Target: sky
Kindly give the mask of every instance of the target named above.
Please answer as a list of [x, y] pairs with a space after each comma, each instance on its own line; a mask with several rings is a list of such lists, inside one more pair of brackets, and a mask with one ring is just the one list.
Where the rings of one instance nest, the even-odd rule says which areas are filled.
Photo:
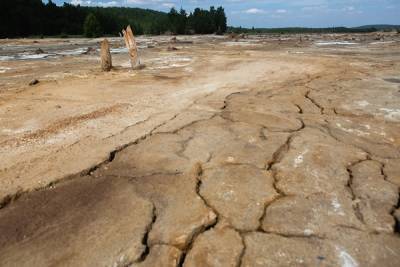
[[180, 8], [181, 4], [185, 10], [192, 11], [195, 7], [208, 8], [212, 6], [224, 6], [228, 19], [228, 24], [232, 26], [255, 27], [283, 27], [296, 26], [309, 27], [358, 26], [372, 24], [400, 24], [400, 0], [219, 0], [215, 1], [205, 0], [52, 0], [58, 4], [65, 2], [76, 4], [96, 6], [122, 6], [146, 8], [163, 11], [167, 11], [172, 7]]

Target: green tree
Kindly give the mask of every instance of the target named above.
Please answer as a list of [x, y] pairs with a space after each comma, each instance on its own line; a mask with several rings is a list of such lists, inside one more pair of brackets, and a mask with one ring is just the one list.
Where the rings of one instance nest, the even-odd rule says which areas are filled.
[[141, 24], [139, 23], [133, 22], [129, 24], [131, 25], [134, 35], [142, 35], [144, 34], [144, 30]]
[[173, 9], [168, 13], [145, 9], [121, 7], [102, 7], [73, 5], [69, 3], [65, 3], [61, 6], [55, 4], [56, 0], [0, 0], [0, 37], [19, 37], [35, 35], [40, 36], [53, 36], [62, 34], [67, 35], [86, 35], [92, 37], [98, 36], [102, 34], [109, 34], [117, 36], [121, 30], [128, 25], [135, 27], [135, 34], [149, 33], [154, 34], [161, 34], [169, 31], [176, 34], [195, 33], [202, 34], [215, 33], [222, 33], [226, 31], [226, 18], [225, 13], [222, 7], [215, 8], [210, 6], [210, 10], [196, 9], [194, 13], [188, 16], [185, 10], [179, 10]]
[[149, 33], [155, 35], [159, 35], [165, 33], [168, 29], [168, 19], [159, 19], [154, 21], [153, 21], [148, 32]]
[[187, 19], [187, 15], [185, 10], [181, 9], [179, 13], [178, 12], [175, 8], [171, 8], [170, 12], [168, 14], [169, 24], [171, 32], [173, 32], [175, 34], [182, 34], [186, 33]]
[[187, 14], [185, 10], [181, 8], [179, 15], [179, 19], [178, 34], [184, 34], [186, 33], [188, 29], [187, 28], [187, 24], [188, 18]]
[[207, 34], [214, 33], [216, 29], [214, 19], [211, 12], [207, 10], [199, 9], [201, 8], [196, 8], [193, 13], [189, 17], [189, 24], [196, 34]]
[[222, 34], [226, 32], [227, 28], [227, 18], [223, 7], [218, 7], [215, 14], [215, 19], [214, 17], [216, 28], [217, 34]]
[[100, 24], [96, 17], [93, 13], [90, 13], [86, 18], [84, 24], [84, 32], [85, 36], [90, 38], [99, 37], [102, 33], [102, 29]]

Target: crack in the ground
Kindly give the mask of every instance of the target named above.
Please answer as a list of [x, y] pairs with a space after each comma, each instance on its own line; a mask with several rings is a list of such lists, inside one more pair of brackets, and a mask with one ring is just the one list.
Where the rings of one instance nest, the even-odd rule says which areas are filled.
[[400, 234], [400, 219], [399, 217], [399, 221], [395, 215], [395, 212], [400, 209], [400, 187], [390, 181], [389, 180], [387, 175], [385, 172], [385, 164], [381, 162], [380, 161], [381, 167], [381, 174], [384, 178], [385, 181], [394, 185], [397, 186], [399, 195], [398, 200], [398, 202], [396, 206], [393, 206], [391, 211], [390, 214], [394, 219], [395, 223], [394, 228], [394, 232], [398, 234]]
[[[266, 164], [265, 168], [259, 168], [253, 164], [245, 163], [238, 163], [233, 165], [248, 165], [253, 167], [271, 172], [273, 179], [273, 187], [279, 196], [269, 203], [264, 203], [264, 207], [263, 213], [259, 219], [259, 226], [257, 230], [247, 232], [238, 230], [231, 226], [232, 229], [239, 233], [243, 246], [236, 266], [241, 266], [243, 258], [246, 253], [245, 234], [253, 232], [258, 233], [262, 233], [280, 236], [288, 238], [312, 238], [323, 239], [326, 237], [313, 234], [309, 235], [299, 235], [268, 232], [262, 229], [262, 224], [265, 218], [268, 207], [277, 200], [286, 196], [285, 192], [279, 189], [278, 185], [277, 172], [274, 166], [280, 163], [283, 158], [290, 149], [291, 143], [295, 136], [307, 126], [301, 118], [299, 120], [302, 125], [299, 129], [288, 131], [269, 131], [273, 132], [290, 133], [285, 143], [274, 152], [271, 160]], [[218, 212], [207, 200], [201, 193], [203, 168], [202, 164], [198, 163], [193, 168], [191, 173], [196, 179], [195, 192], [202, 201], [205, 206], [216, 215], [215, 220], [208, 224], [202, 225], [192, 232], [183, 248], [178, 248], [182, 253], [177, 266], [184, 266], [186, 259], [198, 237], [216, 226], [219, 222], [221, 218]], [[110, 152], [108, 159], [101, 163], [77, 174], [70, 176], [66, 179], [71, 179], [77, 176], [91, 175], [98, 169], [114, 160], [117, 154], [129, 146], [136, 145], [151, 136], [159, 129], [175, 119], [181, 114], [188, 111], [193, 105], [197, 104], [200, 98], [179, 113], [174, 114], [171, 118], [154, 127], [151, 131], [141, 137]], [[221, 112], [229, 107], [229, 98], [236, 94], [240, 94], [243, 92], [235, 92], [226, 96], [223, 102], [224, 104], [220, 111], [214, 113], [210, 112], [210, 117], [193, 121], [171, 131], [155, 134], [177, 134], [182, 130], [203, 121], [207, 121], [219, 116], [223, 119], [232, 122], [238, 122], [225, 117]], [[367, 158], [353, 163], [347, 167], [348, 177], [348, 181], [347, 186], [352, 196], [354, 213], [359, 220], [365, 225], [364, 219], [357, 203], [358, 199], [353, 190], [352, 186], [353, 176], [351, 168], [356, 165], [366, 160], [371, 159], [369, 155]], [[153, 211], [151, 223], [147, 226], [142, 242], [144, 250], [139, 259], [136, 263], [144, 262], [150, 253], [151, 247], [162, 243], [153, 244], [150, 246], [148, 242], [149, 235], [157, 219], [157, 211], [153, 202]], [[298, 86], [303, 86], [309, 90], [303, 96], [319, 109], [321, 116], [325, 115], [325, 108], [310, 96], [312, 90], [308, 85], [312, 80]], [[117, 176], [120, 178], [125, 178], [134, 179], [148, 177], [161, 174], [172, 175], [183, 174], [180, 172], [167, 173], [155, 172], [142, 176]], [[29, 192], [20, 192], [0, 203], [0, 209], [17, 199], [20, 195]], [[120, 132], [108, 138], [121, 134], [130, 128], [149, 121], [152, 117], [151, 116], [144, 120], [129, 126]], [[177, 152], [177, 155], [182, 156], [188, 143], [194, 136], [190, 136], [189, 138], [181, 143], [182, 149]], [[360, 231], [358, 228], [345, 225], [336, 225], [333, 227], [344, 228], [349, 228]], [[51, 183], [44, 188], [38, 190], [42, 190], [66, 180], [62, 179]], [[340, 143], [345, 143], [332, 135], [329, 127], [326, 126], [328, 134]], [[261, 125], [260, 139], [266, 138], [263, 132], [267, 127]], [[400, 233], [400, 224], [395, 217], [396, 225], [395, 232]], [[304, 114], [302, 106], [294, 104], [298, 109], [298, 114]], [[381, 162], [381, 172], [387, 181], [387, 177], [384, 172], [384, 166]], [[213, 154], [209, 152], [209, 157], [205, 163], [212, 161]], [[337, 110], [333, 108], [335, 115], [337, 115]], [[396, 208], [400, 208], [400, 200]], [[395, 206], [391, 214], [394, 216]], [[209, 93], [204, 98], [213, 94]], [[178, 247], [168, 244], [164, 244], [169, 246]], [[363, 151], [368, 155], [363, 149], [356, 147]]]
[[162, 132], [165, 133], [176, 134], [184, 129], [192, 126], [198, 123], [206, 121], [211, 120], [216, 117], [220, 115], [219, 112], [217, 112], [207, 118], [191, 121], [191, 122], [173, 130], [174, 131], [166, 132]]
[[[395, 218], [395, 222], [394, 233], [400, 235], [400, 219]], [[400, 199], [399, 201], [399, 205], [398, 203], [397, 209], [400, 209]], [[392, 214], [393, 217], [394, 215], [395, 210]]]
[[333, 107], [332, 110], [334, 114], [338, 116], [339, 114], [339, 112], [338, 112], [336, 107]]
[[181, 149], [178, 150], [174, 153], [177, 155], [190, 161], [190, 158], [184, 154], [191, 140], [192, 141], [195, 137], [194, 133], [193, 135], [191, 135], [186, 139], [179, 142]]
[[210, 152], [207, 159], [206, 158], [205, 164], [210, 163], [214, 157], [214, 153], [212, 152]]
[[162, 124], [160, 124], [155, 127], [148, 133], [145, 134], [131, 142], [128, 143], [110, 152], [107, 159], [101, 163], [79, 172], [75, 174], [69, 175], [60, 179], [53, 181], [42, 187], [31, 190], [24, 191], [20, 191], [12, 195], [5, 196], [0, 201], [0, 210], [6, 207], [14, 201], [15, 201], [21, 196], [28, 193], [32, 192], [45, 190], [61, 183], [80, 177], [87, 176], [87, 175], [91, 176], [93, 172], [94, 172], [103, 166], [112, 162], [115, 158], [116, 154], [120, 152], [126, 148], [130, 146], [139, 144], [142, 141], [146, 139], [151, 136], [154, 129], [158, 128]]
[[[326, 133], [338, 142], [351, 146], [362, 151], [366, 154], [366, 158], [359, 161], [353, 163], [349, 166], [346, 169], [348, 173], [349, 177], [347, 187], [352, 196], [353, 204], [353, 208], [356, 216], [365, 226], [365, 221], [359, 207], [360, 200], [358, 200], [354, 192], [352, 187], [352, 183], [353, 177], [351, 169], [352, 167], [365, 161], [371, 160], [378, 162], [381, 166], [380, 168], [381, 174], [386, 182], [393, 184], [392, 182], [388, 180], [387, 176], [384, 170], [385, 165], [384, 162], [373, 159], [373, 157], [371, 153], [367, 151], [360, 147], [353, 144], [348, 144], [339, 139], [334, 135], [332, 133], [330, 127], [326, 126], [324, 128]], [[399, 201], [398, 205], [393, 208], [390, 214], [395, 220], [395, 224], [394, 231], [400, 234], [400, 223], [394, 215], [395, 211], [400, 208], [400, 187], [399, 189]], [[386, 159], [392, 159], [390, 158], [383, 158]]]
[[235, 228], [231, 228], [233, 229], [238, 233], [241, 239], [242, 244], [243, 248], [239, 256], [239, 257], [236, 267], [241, 267], [243, 262], [243, 259], [245, 255], [247, 247], [246, 245], [245, 238], [241, 232], [236, 230]]
[[117, 133], [114, 134], [106, 137], [101, 140], [106, 140], [114, 137], [118, 135], [120, 135], [129, 130], [130, 128], [135, 127], [139, 125], [143, 124], [151, 120], [154, 116], [153, 114], [145, 119], [137, 122], [133, 124], [127, 126], [122, 130]]
[[319, 109], [321, 115], [325, 114], [324, 113], [324, 107], [322, 106], [311, 97], [310, 98], [311, 88], [308, 87], [309, 89], [304, 96], [307, 99]]
[[396, 218], [395, 214], [396, 210], [400, 209], [400, 187], [390, 181], [389, 180], [387, 175], [385, 172], [385, 165], [383, 162], [379, 162], [381, 166], [380, 167], [381, 174], [386, 182], [387, 182], [393, 185], [397, 186], [399, 195], [397, 205], [393, 206], [390, 212], [390, 214], [393, 218], [395, 223], [393, 230], [394, 228], [394, 233], [400, 233], [400, 221]]
[[152, 135], [155, 131], [164, 126], [168, 123], [176, 119], [181, 113], [177, 113], [168, 120], [162, 123], [154, 128], [150, 131], [150, 135]]
[[[290, 133], [295, 133], [303, 129], [304, 129], [305, 125], [302, 119], [298, 118], [295, 118], [295, 120], [299, 121], [301, 125], [299, 128], [295, 129], [288, 129], [290, 130], [269, 128], [268, 127], [261, 123], [252, 123], [252, 125], [256, 125], [259, 127], [261, 127], [272, 133], [287, 133], [292, 134]], [[223, 119], [232, 123], [246, 123], [248, 122], [238, 119], [240, 120], [236, 120], [231, 118], [225, 114], [217, 114], [215, 115], [219, 116]]]
[[224, 104], [222, 108], [221, 107], [221, 111], [225, 110], [228, 106], [228, 102], [231, 97], [231, 96], [239, 94], [241, 94], [244, 92], [242, 91], [236, 91], [238, 92], [234, 92], [226, 96], [223, 102]]
[[[78, 173], [50, 183], [46, 186], [33, 191], [45, 190], [50, 187], [71, 179], [78, 177], [87, 176], [87, 175], [92, 176], [94, 172], [103, 166], [111, 163], [119, 152], [130, 146], [139, 144], [142, 141], [153, 135], [154, 132], [179, 116], [179, 114], [183, 113], [196, 103], [192, 103], [189, 107], [181, 112], [176, 114], [169, 119], [157, 125], [147, 133], [133, 141], [126, 144], [110, 152], [108, 158], [103, 162]], [[182, 254], [179, 260], [178, 266], [183, 266], [187, 255], [190, 251], [194, 243], [198, 236], [216, 226], [219, 219], [219, 215], [216, 209], [212, 207], [200, 193], [201, 184], [202, 166], [200, 164], [195, 167], [194, 174], [197, 180], [195, 193], [202, 199], [205, 206], [209, 208], [216, 217], [214, 221], [207, 225], [203, 225], [194, 231], [192, 233], [184, 248], [180, 250]], [[150, 252], [150, 247], [148, 243], [148, 237], [157, 218], [155, 206], [153, 202], [153, 213], [151, 222], [147, 227], [142, 242], [145, 248], [139, 259], [136, 263], [140, 263], [145, 261]], [[221, 114], [218, 111], [208, 118], [193, 121], [171, 132], [165, 132], [175, 134], [187, 127], [189, 127], [201, 121], [207, 121]], [[10, 196], [3, 199], [0, 204], [0, 209], [5, 207], [12, 202], [16, 200], [23, 194], [31, 192], [27, 191], [25, 192], [19, 192], [13, 196]], [[151, 116], [146, 119], [129, 126], [120, 131], [119, 134], [126, 132], [130, 128], [145, 123], [151, 119]], [[222, 112], [228, 105], [227, 98], [233, 95], [241, 92], [236, 92], [225, 96], [224, 105], [221, 109]], [[125, 265], [127, 266], [134, 265], [134, 261]], [[138, 177], [124, 177], [131, 179], [140, 178]], [[212, 153], [208, 160], [210, 161], [212, 157]], [[156, 175], [156, 172], [148, 175]], [[184, 151], [185, 144], [182, 145]], [[210, 95], [209, 93], [206, 97]]]
[[201, 178], [201, 177], [203, 173], [203, 169], [201, 163], [196, 163], [193, 167], [191, 173], [196, 179], [196, 187], [195, 191], [196, 193], [203, 202], [206, 207], [213, 212], [216, 216], [215, 221], [209, 225], [208, 226], [204, 226], [194, 233], [192, 235], [187, 243], [186, 247], [182, 249], [182, 255], [178, 265], [180, 267], [184, 266], [185, 261], [188, 254], [191, 250], [195, 241], [198, 237], [200, 235], [212, 229], [218, 224], [220, 217], [220, 216], [217, 210], [210, 205], [206, 199], [202, 196], [200, 192], [202, 183]]
[[360, 209], [359, 203], [360, 201], [356, 195], [352, 186], [354, 177], [351, 169], [358, 164], [359, 164], [369, 159], [362, 159], [362, 160], [352, 163], [351, 165], [346, 168], [348, 175], [348, 181], [346, 186], [348, 189], [348, 190], [352, 197], [354, 214], [359, 220], [361, 222], [365, 225], [365, 221], [362, 213]]
[[143, 235], [142, 243], [145, 248], [142, 254], [137, 262], [144, 262], [149, 254], [150, 252], [150, 247], [148, 243], [148, 238], [151, 231], [157, 219], [157, 212], [156, 207], [153, 202], [152, 220], [150, 224], [146, 227], [146, 232], [144, 236]]
[[[327, 134], [339, 143], [346, 144], [344, 145], [349, 146], [362, 151], [367, 154], [367, 158], [370, 159], [374, 158], [374, 157], [383, 159], [384, 160], [399, 159], [396, 157], [381, 157], [377, 155], [374, 155], [374, 153], [370, 151], [367, 151], [363, 148], [353, 143], [347, 143], [341, 140], [334, 135], [330, 127], [326, 125], [322, 125], [322, 129], [324, 129], [324, 132]], [[382, 144], [377, 142], [372, 142], [368, 141], [368, 143], [378, 144]]]
[[[263, 222], [265, 218], [268, 206], [269, 206], [276, 201], [286, 196], [286, 195], [282, 190], [281, 191], [277, 185], [278, 181], [277, 176], [277, 172], [273, 167], [281, 161], [285, 154], [289, 151], [290, 147], [290, 144], [295, 135], [296, 134], [291, 134], [287, 139], [285, 143], [278, 148], [274, 153], [272, 157], [272, 159], [268, 164], [266, 168], [267, 171], [271, 172], [271, 174], [274, 180], [272, 185], [273, 185], [274, 190], [278, 193], [278, 197], [276, 198], [272, 201], [268, 203], [266, 203], [265, 202], [262, 216], [260, 216], [259, 221], [258, 231], [263, 231], [262, 226]], [[301, 131], [300, 129], [298, 132]]]
[[0, 200], [0, 210], [6, 207], [13, 202], [18, 200], [24, 193], [23, 191], [19, 191], [12, 195], [7, 195]]
[[298, 109], [298, 113], [301, 114], [305, 113], [303, 111], [303, 110], [300, 105], [296, 104], [294, 104]]
[[[0, 210], [6, 207], [13, 202], [19, 199], [23, 195], [32, 192], [45, 190], [59, 184], [76, 178], [85, 176], [89, 175], [90, 176], [97, 170], [103, 166], [108, 164], [112, 162], [115, 158], [116, 154], [128, 147], [139, 144], [142, 141], [153, 135], [156, 130], [165, 125], [169, 122], [173, 120], [182, 113], [195, 104], [193, 103], [186, 108], [181, 112], [176, 114], [169, 119], [161, 123], [154, 127], [147, 133], [138, 138], [133, 141], [123, 145], [117, 148], [110, 152], [106, 160], [102, 162], [91, 167], [74, 174], [68, 175], [60, 179], [53, 181], [42, 187], [31, 190], [27, 190], [25, 191], [21, 190], [13, 194], [7, 195], [0, 199]], [[165, 132], [174, 134], [183, 129], [201, 121], [209, 120], [219, 115], [218, 111], [209, 118], [194, 121], [175, 130], [171, 132]], [[129, 126], [122, 131], [126, 131], [128, 128], [133, 127], [146, 122], [152, 118], [152, 115], [146, 119]], [[224, 103], [228, 104], [226, 99], [233, 94], [241, 92], [235, 92], [225, 97]], [[201, 99], [197, 99], [194, 101], [198, 101]], [[206, 97], [210, 95], [206, 95]]]

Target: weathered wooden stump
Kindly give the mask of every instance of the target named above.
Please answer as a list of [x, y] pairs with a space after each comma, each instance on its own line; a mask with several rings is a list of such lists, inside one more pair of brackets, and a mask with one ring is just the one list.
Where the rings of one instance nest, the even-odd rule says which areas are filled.
[[123, 33], [126, 46], [128, 49], [131, 63], [132, 69], [138, 69], [140, 66], [140, 62], [139, 58], [137, 45], [131, 28], [129, 25], [126, 29], [122, 31]]
[[112, 67], [112, 60], [110, 50], [109, 43], [107, 39], [104, 39], [101, 43], [101, 66], [103, 71], [110, 71]]

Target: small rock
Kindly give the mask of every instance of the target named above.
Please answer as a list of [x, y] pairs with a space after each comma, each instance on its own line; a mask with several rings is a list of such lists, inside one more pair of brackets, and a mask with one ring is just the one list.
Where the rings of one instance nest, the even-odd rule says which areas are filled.
[[87, 50], [82, 54], [88, 55], [96, 53], [96, 49], [95, 49], [92, 47], [88, 47]]
[[35, 54], [44, 54], [45, 52], [40, 48], [39, 48], [35, 50]]
[[234, 33], [230, 33], [229, 36], [230, 39], [237, 39], [238, 38], [238, 34]]
[[171, 46], [169, 46], [167, 50], [170, 51], [175, 51], [180, 50], [178, 48]]
[[33, 80], [29, 83], [29, 86], [31, 86], [35, 85], [39, 83], [39, 80], [35, 79]]
[[139, 65], [133, 68], [133, 70], [141, 70], [146, 68], [146, 65], [144, 64], [139, 64]]

